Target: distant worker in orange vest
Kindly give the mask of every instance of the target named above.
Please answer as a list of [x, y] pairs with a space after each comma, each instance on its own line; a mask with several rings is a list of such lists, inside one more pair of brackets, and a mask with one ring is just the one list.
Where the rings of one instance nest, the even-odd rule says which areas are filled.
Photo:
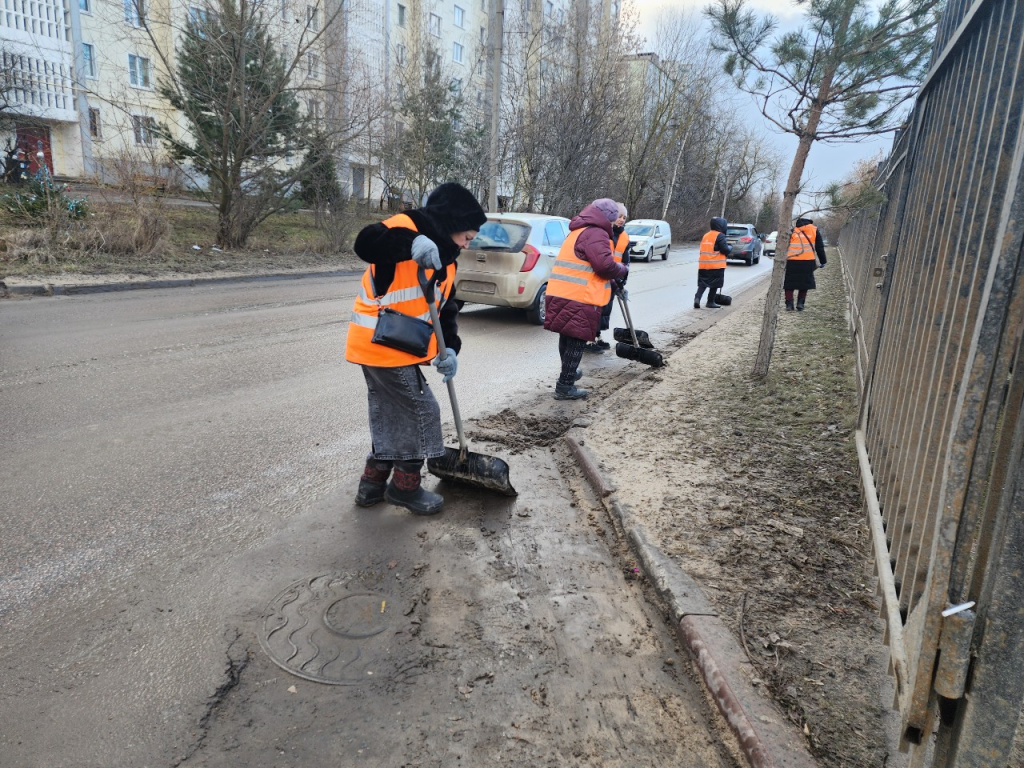
[[611, 280], [624, 279], [628, 273], [628, 267], [614, 260], [611, 246], [612, 228], [619, 215], [618, 203], [608, 198], [601, 198], [586, 206], [569, 224], [570, 234], [563, 243], [554, 263], [546, 292], [546, 312], [544, 327], [559, 334], [559, 352], [561, 360], [561, 373], [556, 383], [554, 397], [559, 400], [577, 400], [587, 397], [588, 391], [574, 385], [581, 375], [578, 369], [586, 343], [594, 341], [599, 331], [602, 309], [611, 299]]
[[791, 237], [787, 257], [784, 286], [786, 310], [794, 311], [794, 291], [797, 291], [796, 310], [803, 312], [808, 290], [817, 289], [814, 273], [817, 268], [816, 257], [823, 269], [827, 263], [826, 253], [822, 236], [811, 219], [798, 218]]
[[724, 287], [724, 278], [727, 257], [732, 254], [732, 247], [728, 244], [726, 235], [727, 227], [727, 220], [718, 216], [710, 219], [710, 230], [703, 236], [700, 246], [698, 267], [697, 290], [694, 301], [694, 309], [700, 309], [700, 302], [705, 290], [709, 291], [706, 308], [721, 308], [716, 299], [718, 290]]
[[[362, 229], [354, 242], [354, 252], [368, 264], [353, 309], [346, 345], [346, 360], [361, 365], [367, 385], [371, 447], [356, 494], [356, 505], [367, 507], [385, 500], [421, 516], [442, 511], [444, 498], [421, 487], [421, 469], [425, 459], [444, 455], [439, 406], [422, 373], [422, 366], [432, 363], [446, 382], [455, 376], [461, 344], [457, 325], [458, 305], [453, 296], [456, 259], [486, 221], [486, 215], [475, 197], [458, 183], [444, 183], [431, 192], [422, 208], [407, 211]], [[374, 338], [378, 317], [387, 308], [430, 323], [430, 312], [418, 278], [421, 268], [429, 280], [437, 279], [436, 299], [448, 357], [441, 361], [436, 338], [431, 334], [426, 353], [409, 352]]]
[[[613, 224], [611, 243], [613, 259], [617, 262], [627, 266], [631, 263], [628, 250], [629, 242], [629, 237], [624, 230], [624, 225], [629, 213], [623, 203], [617, 203], [619, 216]], [[601, 339], [601, 332], [610, 328], [610, 319], [615, 299], [613, 295], [602, 310], [599, 330], [596, 341], [586, 345], [586, 350], [601, 353], [610, 348], [610, 343]], [[625, 277], [618, 282], [618, 287], [624, 291]]]

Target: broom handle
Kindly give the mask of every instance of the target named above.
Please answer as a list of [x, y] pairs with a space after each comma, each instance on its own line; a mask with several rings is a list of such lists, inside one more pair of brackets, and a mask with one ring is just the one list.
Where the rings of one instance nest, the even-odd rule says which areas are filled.
[[[447, 348], [445, 342], [434, 295], [434, 284], [433, 280], [427, 280], [424, 270], [421, 266], [418, 270], [419, 281], [427, 302], [438, 346], [438, 354], [442, 360], [447, 359]], [[446, 381], [460, 448], [460, 460], [464, 461], [468, 451], [468, 447], [463, 428], [461, 416], [455, 391], [453, 378]]]
[[622, 292], [616, 283], [613, 283], [616, 296], [617, 297], [632, 338], [634, 346], [639, 348], [639, 344], [629, 312], [626, 299], [623, 297]]

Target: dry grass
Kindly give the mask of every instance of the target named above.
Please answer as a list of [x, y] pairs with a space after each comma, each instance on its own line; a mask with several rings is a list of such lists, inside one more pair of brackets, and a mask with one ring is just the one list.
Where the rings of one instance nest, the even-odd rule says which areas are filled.
[[226, 251], [215, 248], [217, 226], [216, 213], [212, 208], [161, 202], [158, 197], [140, 204], [102, 201], [99, 195], [92, 198], [89, 218], [64, 229], [43, 226], [30, 228], [7, 226], [0, 229], [0, 275], [45, 277], [57, 274], [96, 274], [127, 273], [156, 276], [173, 273], [201, 274], [222, 271], [258, 272], [267, 270], [359, 268], [361, 262], [349, 251], [351, 236], [366, 224], [380, 219], [379, 212], [338, 212], [318, 228], [310, 211], [275, 214], [257, 228], [244, 250]]

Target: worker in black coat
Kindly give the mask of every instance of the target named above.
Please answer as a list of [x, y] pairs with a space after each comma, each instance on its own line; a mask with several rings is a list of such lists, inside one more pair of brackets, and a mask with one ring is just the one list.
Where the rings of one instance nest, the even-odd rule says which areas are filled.
[[812, 221], [806, 218], [798, 218], [790, 240], [787, 257], [784, 286], [786, 310], [794, 311], [794, 291], [797, 291], [795, 310], [804, 311], [807, 292], [816, 288], [814, 273], [820, 261], [820, 267], [824, 268], [827, 261], [825, 248], [822, 236]]

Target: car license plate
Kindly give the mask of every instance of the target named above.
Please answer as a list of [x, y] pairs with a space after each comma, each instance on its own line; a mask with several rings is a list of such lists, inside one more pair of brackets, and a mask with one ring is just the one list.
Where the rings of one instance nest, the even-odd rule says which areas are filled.
[[467, 292], [492, 295], [496, 293], [496, 288], [495, 284], [491, 283], [463, 280], [458, 285], [458, 291], [463, 291]]

